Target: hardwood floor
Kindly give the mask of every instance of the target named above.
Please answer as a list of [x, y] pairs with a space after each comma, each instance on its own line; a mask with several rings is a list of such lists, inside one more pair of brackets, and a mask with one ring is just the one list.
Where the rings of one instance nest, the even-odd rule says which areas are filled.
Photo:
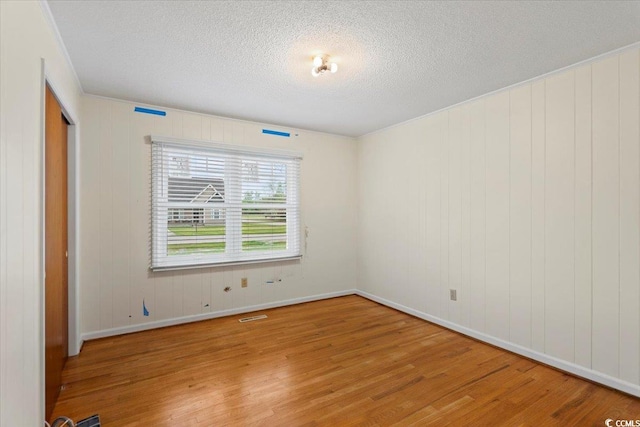
[[87, 342], [79, 356], [68, 359], [63, 375], [64, 388], [54, 410], [54, 416], [65, 415], [77, 420], [99, 412], [103, 426], [192, 426], [255, 425], [280, 426], [319, 425], [413, 425], [604, 426], [604, 419], [640, 419], [640, 400], [577, 378], [356, 296], [333, 299], [264, 311], [268, 319], [239, 324], [238, 319], [247, 315], [229, 317]]

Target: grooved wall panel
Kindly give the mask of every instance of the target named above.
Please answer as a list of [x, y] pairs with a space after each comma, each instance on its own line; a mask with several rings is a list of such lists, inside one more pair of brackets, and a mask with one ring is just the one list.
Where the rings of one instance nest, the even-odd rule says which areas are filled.
[[99, 234], [103, 237], [96, 242], [99, 249], [100, 266], [97, 277], [100, 285], [100, 327], [106, 329], [112, 328], [114, 324], [114, 319], [112, 315], [113, 299], [113, 276], [114, 270], [112, 246], [114, 248], [114, 216], [111, 209], [118, 207], [114, 203], [114, 170], [113, 151], [111, 121], [112, 114], [110, 109], [103, 106], [99, 114], [99, 129], [96, 143], [99, 148], [99, 155], [100, 161], [97, 165], [99, 172], [99, 185], [97, 202], [98, 206]]
[[[429, 267], [426, 261], [429, 257], [428, 253], [427, 228], [427, 203], [428, 191], [426, 183], [428, 182], [429, 176], [428, 170], [423, 167], [423, 160], [427, 155], [427, 144], [422, 143], [418, 149], [415, 162], [417, 166], [416, 168], [419, 172], [415, 180], [426, 184], [418, 188], [418, 197], [416, 201], [418, 214], [418, 227], [417, 231], [413, 233], [418, 242], [418, 247], [414, 254], [414, 258], [411, 264], [415, 264], [416, 272], [415, 286], [418, 290], [417, 295], [418, 304], [417, 309], [422, 310], [426, 310], [427, 294], [427, 287], [423, 286], [429, 279]], [[423, 138], [428, 132], [429, 128], [426, 122], [422, 121], [417, 121], [417, 133]]]
[[509, 339], [509, 246], [510, 217], [509, 212], [510, 180], [509, 175], [510, 152], [509, 133], [509, 92], [503, 92], [486, 98], [486, 119], [485, 144], [486, 150], [486, 234], [486, 302], [486, 332], [494, 336], [504, 339]]
[[[459, 290], [461, 290], [462, 272], [462, 249], [461, 245], [462, 237], [461, 187], [461, 148], [462, 134], [466, 131], [462, 117], [462, 108], [457, 108], [450, 111], [449, 118], [449, 151], [447, 160], [449, 164], [449, 232], [448, 236], [449, 246], [448, 256], [449, 288]], [[456, 323], [461, 323], [459, 310], [460, 302], [447, 300], [448, 319]]]
[[[467, 103], [359, 138], [358, 187], [369, 196], [359, 198], [359, 250], [358, 259], [359, 289], [398, 304], [537, 352], [588, 371], [616, 378], [627, 384], [640, 385], [640, 49], [630, 49], [474, 100]], [[379, 223], [401, 223], [404, 230], [420, 234], [390, 248]], [[384, 168], [386, 177], [403, 176], [407, 165], [425, 170], [423, 182], [414, 174], [409, 181], [394, 180], [394, 186], [378, 187], [380, 170]], [[415, 271], [415, 263], [422, 263], [427, 276], [420, 284], [404, 282], [405, 271]], [[389, 212], [387, 199], [375, 197], [371, 187], [390, 190], [397, 210]], [[425, 211], [425, 226], [421, 229], [418, 216], [403, 213], [402, 206]], [[414, 197], [419, 187], [425, 190], [424, 207], [402, 201]], [[419, 241], [425, 241], [425, 258], [420, 262], [414, 255]], [[412, 162], [404, 164], [387, 160], [409, 154]], [[458, 301], [450, 301], [448, 289], [456, 289]], [[394, 263], [384, 262], [392, 249]]]
[[459, 321], [462, 325], [469, 326], [470, 311], [470, 307], [474, 302], [470, 298], [470, 265], [471, 249], [470, 245], [471, 235], [471, 184], [470, 180], [471, 172], [470, 166], [471, 162], [470, 151], [471, 132], [469, 112], [470, 108], [468, 104], [462, 107], [461, 116], [462, 126], [460, 154], [461, 162], [460, 169], [461, 191], [461, 243], [460, 247], [461, 255], [461, 280], [459, 302], [460, 319]]
[[592, 340], [592, 367], [596, 370], [615, 377], [619, 376], [620, 329], [619, 325], [620, 319], [620, 259], [619, 255], [620, 239], [620, 159], [619, 136], [619, 58], [615, 56], [594, 64], [592, 68], [592, 196], [592, 234], [593, 278], [592, 293], [593, 297]]
[[[127, 241], [129, 236], [137, 225], [130, 222], [130, 202], [132, 195], [130, 182], [132, 182], [131, 165], [138, 161], [137, 157], [131, 155], [128, 142], [131, 129], [126, 119], [128, 112], [126, 106], [120, 105], [109, 110], [105, 108], [105, 116], [109, 118], [109, 141], [101, 140], [100, 145], [111, 145], [111, 156], [109, 160], [112, 172], [111, 179], [103, 184], [112, 187], [111, 207], [107, 206], [101, 206], [100, 216], [111, 216], [113, 220], [111, 245], [108, 249], [111, 253], [112, 264], [119, 267], [113, 269], [111, 276], [113, 287], [105, 286], [101, 281], [101, 292], [111, 292], [111, 300], [109, 305], [101, 314], [102, 319], [105, 323], [100, 326], [105, 329], [129, 324], [129, 313], [128, 306], [122, 307], [117, 304], [123, 294], [128, 297], [128, 288], [130, 284], [130, 264], [136, 259], [132, 257], [131, 247], [123, 247], [117, 243]], [[125, 123], [125, 126], [113, 126], [112, 123]], [[101, 159], [101, 165], [105, 163], [107, 159]], [[132, 180], [137, 181], [135, 174]], [[112, 159], [122, 159], [117, 162]]]
[[510, 91], [510, 235], [510, 315], [509, 319], [510, 327], [510, 340], [524, 346], [531, 346], [531, 213], [531, 86], [524, 86]]
[[[98, 276], [101, 263], [99, 245], [94, 243], [99, 241], [100, 231], [100, 213], [99, 204], [95, 203], [96, 197], [80, 199], [80, 209], [83, 213], [82, 222], [83, 231], [79, 249], [80, 257], [83, 261], [83, 267], [80, 271], [79, 280], [83, 287], [82, 305], [80, 303], [80, 318], [85, 320], [85, 327], [89, 330], [101, 330], [102, 309], [100, 283]], [[86, 144], [82, 149], [82, 156], [85, 162], [98, 165], [100, 161], [100, 144]], [[80, 182], [80, 192], [95, 191], [100, 188], [100, 173], [92, 173]], [[100, 140], [100, 127], [98, 125], [83, 130], [83, 138], [94, 140]], [[101, 117], [101, 104], [84, 104], [83, 114]], [[112, 300], [108, 302], [112, 304]]]
[[574, 123], [574, 72], [570, 71], [546, 79], [545, 112], [546, 131], [545, 164], [545, 330], [545, 346], [547, 354], [569, 361], [574, 360], [574, 187], [574, 148], [575, 144], [574, 135], [575, 128]]
[[486, 264], [485, 260], [486, 230], [486, 206], [485, 131], [485, 100], [480, 100], [469, 105], [470, 155], [471, 161], [469, 165], [470, 173], [470, 237], [469, 241], [470, 259], [470, 269], [469, 298], [471, 302], [469, 308], [469, 315], [470, 325], [480, 331], [485, 332], [485, 286]]
[[545, 146], [545, 80], [531, 84], [532, 102], [532, 168], [531, 174], [532, 192], [532, 222], [531, 269], [532, 279], [531, 302], [531, 327], [532, 349], [545, 353], [545, 161], [546, 157]]
[[440, 259], [440, 288], [439, 295], [441, 311], [441, 316], [445, 319], [449, 319], [448, 300], [449, 302], [449, 245], [450, 247], [449, 235], [450, 219], [449, 214], [450, 210], [449, 203], [450, 198], [449, 187], [449, 155], [450, 151], [449, 140], [450, 142], [449, 133], [450, 111], [437, 116], [440, 129], [439, 137], [440, 153]]
[[427, 176], [425, 184], [426, 192], [426, 257], [424, 261], [427, 267], [426, 292], [426, 311], [440, 317], [440, 294], [439, 290], [441, 262], [440, 241], [440, 220], [441, 212], [440, 187], [441, 177], [440, 168], [442, 161], [440, 141], [441, 127], [435, 117], [425, 119], [427, 127], [425, 137], [420, 143], [426, 145], [426, 151], [424, 159]]
[[591, 169], [591, 66], [583, 66], [575, 70], [575, 186], [574, 209], [576, 213], [574, 220], [575, 228], [574, 238], [575, 242], [574, 251], [575, 311], [574, 315], [575, 357], [576, 364], [589, 368], [591, 367], [591, 335], [592, 288], [591, 205], [591, 188], [592, 178]]
[[640, 80], [640, 52], [636, 50], [622, 54], [619, 58], [620, 160], [620, 330], [620, 350], [619, 361], [621, 378], [632, 383], [638, 383], [640, 379], [640, 311], [637, 306], [640, 299]]

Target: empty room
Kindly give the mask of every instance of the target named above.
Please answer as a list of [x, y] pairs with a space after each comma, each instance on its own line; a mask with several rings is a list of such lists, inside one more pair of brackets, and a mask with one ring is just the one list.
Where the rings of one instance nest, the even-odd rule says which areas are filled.
[[640, 1], [118, 1], [0, 0], [0, 427], [263, 426], [640, 426]]

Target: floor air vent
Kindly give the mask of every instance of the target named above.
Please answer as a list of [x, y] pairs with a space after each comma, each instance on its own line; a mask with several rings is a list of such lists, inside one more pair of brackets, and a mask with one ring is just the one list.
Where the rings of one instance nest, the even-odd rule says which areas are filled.
[[239, 319], [239, 322], [243, 323], [267, 318], [267, 315], [256, 315], [258, 316], [253, 316]]

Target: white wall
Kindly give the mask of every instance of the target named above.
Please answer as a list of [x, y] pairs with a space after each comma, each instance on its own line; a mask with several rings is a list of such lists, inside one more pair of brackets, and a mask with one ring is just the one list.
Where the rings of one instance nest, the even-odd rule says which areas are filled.
[[[353, 139], [312, 132], [284, 129], [292, 132], [291, 138], [262, 134], [262, 128], [283, 128], [161, 108], [168, 113], [165, 117], [134, 112], [135, 103], [85, 96], [82, 105], [83, 119], [80, 182], [80, 235], [81, 330], [85, 339], [250, 309], [256, 306], [273, 305], [353, 291], [356, 285], [356, 145]], [[303, 222], [309, 232], [302, 261], [279, 262], [249, 266], [222, 267], [154, 273], [149, 271], [150, 195], [150, 145], [144, 140], [150, 134], [300, 151], [304, 157], [301, 168], [301, 203]], [[248, 288], [240, 288], [241, 277], [248, 277]], [[143, 299], [150, 313], [149, 317], [143, 316]], [[232, 292], [224, 293], [224, 286], [232, 286]], [[264, 283], [276, 279], [274, 284]]]
[[77, 117], [80, 98], [80, 92], [72, 70], [60, 50], [55, 37], [38, 2], [11, 2], [1, 1], [0, 6], [0, 425], [41, 426], [44, 418], [44, 396], [42, 322], [42, 227], [42, 172], [41, 168], [42, 144], [42, 86], [41, 57], [45, 60], [47, 72], [57, 94], [71, 114]]
[[[507, 347], [639, 395], [640, 385], [640, 50], [636, 47], [609, 57], [362, 137], [358, 143], [359, 254], [358, 259], [359, 290], [379, 300]], [[449, 289], [457, 289], [458, 301], [449, 301]]]

